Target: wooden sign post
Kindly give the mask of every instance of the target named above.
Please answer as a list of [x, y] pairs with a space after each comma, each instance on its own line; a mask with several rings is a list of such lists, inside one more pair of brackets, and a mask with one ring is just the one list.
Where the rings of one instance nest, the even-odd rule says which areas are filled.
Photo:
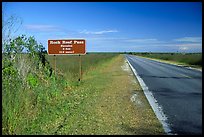
[[54, 55], [55, 59], [55, 76], [56, 74], [56, 55], [79, 55], [79, 82], [82, 78], [82, 70], [81, 55], [85, 55], [86, 53], [86, 44], [84, 39], [74, 39], [70, 40], [70, 39], [68, 40], [48, 40], [48, 55]]
[[81, 57], [79, 53], [79, 55], [79, 82], [82, 78], [82, 70]]
[[54, 63], [55, 75], [56, 77], [56, 55], [54, 55]]

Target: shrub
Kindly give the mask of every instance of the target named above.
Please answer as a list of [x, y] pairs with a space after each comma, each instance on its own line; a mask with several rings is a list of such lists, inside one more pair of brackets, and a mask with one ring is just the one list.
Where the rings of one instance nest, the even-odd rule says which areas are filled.
[[29, 73], [27, 77], [27, 81], [29, 85], [29, 86], [33, 87], [32, 88], [37, 86], [38, 84], [38, 80], [37, 76], [30, 73], [30, 75]]

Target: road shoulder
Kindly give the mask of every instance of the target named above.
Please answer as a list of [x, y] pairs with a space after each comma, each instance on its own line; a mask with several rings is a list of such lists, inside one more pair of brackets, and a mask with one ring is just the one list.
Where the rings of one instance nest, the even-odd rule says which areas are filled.
[[191, 66], [184, 63], [183, 63], [172, 61], [165, 60], [153, 58], [146, 57], [134, 55], [135, 56], [143, 58], [148, 59], [155, 61], [157, 61], [163, 63], [169, 64], [181, 67], [183, 67], [194, 70], [201, 71], [202, 73], [202, 68], [200, 67], [196, 67], [191, 65]]
[[98, 117], [101, 121], [100, 126], [99, 126], [103, 132], [100, 133], [111, 134], [127, 134], [134, 135], [132, 134], [142, 135], [165, 134], [163, 130], [162, 126], [156, 117], [147, 100], [145, 97], [143, 92], [138, 82], [135, 78], [124, 57], [124, 56], [120, 55], [114, 62], [113, 64], [107, 67], [104, 71], [105, 74], [110, 74], [112, 79], [110, 84], [107, 87], [100, 95], [98, 102], [96, 106], [96, 113]]
[[123, 55], [119, 55], [110, 60], [105, 63], [98, 65], [95, 70], [90, 71], [84, 75], [83, 80], [79, 87], [75, 87], [74, 89], [70, 90], [66, 89], [63, 93], [64, 97], [62, 99], [67, 109], [67, 113], [60, 119], [62, 121], [56, 121], [55, 127], [50, 127], [46, 130], [51, 130], [55, 129], [55, 134], [84, 135], [164, 135], [165, 133], [160, 122], [156, 117], [145, 96], [138, 82], [134, 76], [127, 63]]

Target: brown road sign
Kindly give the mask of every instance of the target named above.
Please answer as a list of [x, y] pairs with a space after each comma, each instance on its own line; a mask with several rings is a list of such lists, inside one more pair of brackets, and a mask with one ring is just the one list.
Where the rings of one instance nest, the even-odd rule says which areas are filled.
[[72, 54], [70, 55], [77, 54], [86, 54], [86, 45], [85, 40], [81, 39], [75, 39], [71, 40], [48, 40], [48, 54], [51, 55], [68, 55]]

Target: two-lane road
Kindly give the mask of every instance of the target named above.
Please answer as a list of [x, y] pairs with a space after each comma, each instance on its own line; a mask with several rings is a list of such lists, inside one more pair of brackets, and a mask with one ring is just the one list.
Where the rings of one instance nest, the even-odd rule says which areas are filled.
[[126, 55], [126, 57], [129, 62], [137, 72], [153, 95], [157, 102], [162, 108], [164, 113], [168, 118], [167, 122], [170, 126], [172, 133], [181, 134], [202, 134], [202, 72], [200, 71], [193, 70], [182, 67], [177, 66], [159, 62], [131, 55]]

